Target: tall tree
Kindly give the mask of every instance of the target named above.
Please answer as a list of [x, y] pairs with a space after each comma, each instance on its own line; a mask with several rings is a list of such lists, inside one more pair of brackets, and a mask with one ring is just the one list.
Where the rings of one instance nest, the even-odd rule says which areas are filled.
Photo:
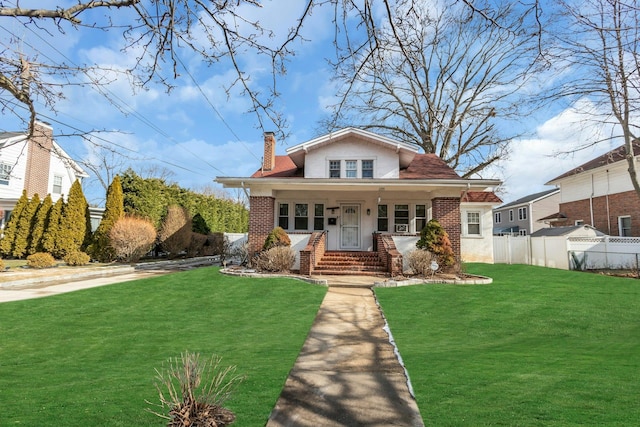
[[22, 258], [27, 254], [27, 250], [30, 245], [32, 238], [32, 230], [36, 214], [41, 202], [38, 194], [35, 194], [22, 211], [18, 220], [12, 252], [12, 256], [16, 258]]
[[67, 254], [76, 251], [80, 251], [87, 239], [87, 235], [90, 231], [87, 220], [88, 212], [88, 205], [79, 180], [76, 180], [71, 186], [67, 202], [60, 219], [60, 227], [58, 237], [57, 248], [59, 252], [58, 255], [63, 257]]
[[[587, 0], [578, 2], [566, 0], [558, 2], [560, 9], [556, 25], [548, 29], [547, 36], [551, 43], [549, 50], [550, 61], [558, 65], [558, 75], [549, 89], [548, 99], [554, 101], [561, 98], [573, 103], [574, 107], [585, 105], [587, 109], [578, 111], [584, 115], [592, 117], [592, 121], [608, 128], [613, 126], [614, 131], [605, 138], [619, 140], [624, 142], [629, 176], [636, 192], [640, 197], [640, 187], [636, 161], [633, 141], [639, 137], [640, 104], [640, 7], [634, 2], [619, 0]], [[595, 137], [585, 143], [596, 144], [604, 140]], [[578, 103], [578, 99], [589, 102]]]
[[62, 258], [63, 255], [58, 247], [59, 238], [61, 231], [60, 221], [65, 207], [64, 197], [62, 195], [53, 206], [50, 212], [48, 224], [44, 231], [42, 238], [42, 249], [46, 252], [57, 258]]
[[93, 241], [90, 250], [90, 254], [101, 262], [109, 262], [114, 260], [116, 256], [115, 251], [110, 244], [109, 237], [109, 233], [114, 224], [124, 215], [123, 192], [119, 176], [115, 175], [107, 190], [105, 208], [101, 221], [93, 236]]
[[461, 2], [441, 1], [417, 2], [410, 0], [399, 0], [385, 8], [384, 12], [388, 25], [381, 27], [374, 22], [365, 21], [368, 40], [360, 45], [349, 43], [336, 64], [337, 79], [341, 88], [333, 115], [326, 125], [330, 128], [354, 125], [388, 135], [401, 141], [418, 145], [427, 153], [435, 153], [464, 177], [472, 177], [508, 154], [509, 142], [521, 132], [518, 126], [499, 126], [507, 120], [517, 120], [527, 113], [527, 101], [519, 91], [527, 82], [538, 52], [538, 39], [536, 27], [532, 25], [535, 10], [514, 1], [493, 2], [490, 10], [486, 1], [470, 2], [475, 8]]
[[50, 214], [53, 205], [51, 195], [47, 194], [43, 201], [38, 208], [34, 218], [34, 224], [32, 228], [30, 244], [27, 250], [27, 254], [31, 254], [43, 251], [42, 240], [45, 231], [48, 227]]
[[25, 209], [29, 202], [26, 191], [24, 189], [20, 198], [19, 198], [3, 231], [3, 237], [0, 241], [0, 251], [4, 257], [11, 256], [13, 249], [20, 217], [23, 210]]

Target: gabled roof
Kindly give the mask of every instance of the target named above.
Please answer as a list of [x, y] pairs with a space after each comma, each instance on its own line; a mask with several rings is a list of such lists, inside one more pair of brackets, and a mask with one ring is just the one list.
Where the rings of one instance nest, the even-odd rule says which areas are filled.
[[289, 156], [275, 156], [275, 168], [270, 171], [263, 171], [262, 169], [258, 169], [255, 173], [251, 175], [251, 178], [270, 177], [302, 177], [303, 173], [303, 170], [297, 167], [293, 162]]
[[303, 167], [306, 153], [332, 143], [340, 141], [349, 138], [355, 138], [363, 140], [367, 142], [383, 146], [398, 152], [400, 157], [400, 166], [405, 167], [412, 161], [414, 156], [418, 153], [419, 147], [412, 144], [403, 143], [384, 136], [360, 129], [349, 127], [319, 137], [314, 139], [289, 148], [286, 151], [289, 156], [298, 167]]
[[501, 206], [497, 207], [496, 210], [501, 210], [501, 209], [515, 206], [523, 204], [528, 203], [534, 202], [550, 196], [559, 192], [559, 188], [554, 188], [548, 190], [528, 195], [516, 200]]
[[19, 136], [24, 136], [27, 134], [20, 132], [0, 132], [0, 146], [4, 140], [12, 138]]
[[[558, 180], [575, 175], [604, 166], [624, 160], [626, 156], [626, 149], [624, 145], [622, 145], [571, 170], [566, 172], [559, 176], [547, 182], [547, 185], [551, 184]], [[640, 153], [640, 140], [634, 140], [632, 145], [636, 158]]]
[[411, 162], [406, 168], [400, 170], [399, 175], [399, 179], [460, 179], [460, 177], [454, 170], [435, 154], [416, 154]]
[[488, 203], [495, 204], [502, 203], [502, 201], [496, 194], [492, 192], [482, 191], [468, 191], [464, 192], [461, 198], [461, 202], [482, 203]]
[[552, 227], [540, 229], [533, 233], [531, 233], [531, 237], [552, 236], [564, 236], [572, 233], [579, 230], [592, 231], [598, 236], [605, 235], [593, 227], [589, 225], [577, 225], [575, 226]]

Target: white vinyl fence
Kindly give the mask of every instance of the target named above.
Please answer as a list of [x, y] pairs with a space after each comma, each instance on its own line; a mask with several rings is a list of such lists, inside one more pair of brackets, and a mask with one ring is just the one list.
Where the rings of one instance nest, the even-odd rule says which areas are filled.
[[589, 237], [545, 236], [536, 237], [524, 236], [494, 236], [494, 263], [526, 264], [565, 269], [637, 269], [640, 265], [640, 237], [621, 237], [611, 236]]

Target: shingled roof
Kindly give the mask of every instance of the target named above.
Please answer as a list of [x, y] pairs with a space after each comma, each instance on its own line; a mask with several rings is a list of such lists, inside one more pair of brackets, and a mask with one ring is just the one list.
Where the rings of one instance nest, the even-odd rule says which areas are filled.
[[275, 165], [274, 169], [267, 171], [263, 171], [262, 169], [258, 169], [255, 173], [251, 175], [252, 178], [271, 177], [278, 177], [282, 178], [293, 177], [303, 177], [303, 170], [297, 167], [289, 156], [275, 156]]
[[[560, 179], [579, 174], [580, 173], [618, 162], [624, 160], [626, 156], [626, 149], [624, 145], [622, 145], [571, 170], [566, 172], [559, 176], [547, 182], [548, 184]], [[640, 155], [640, 140], [634, 140], [632, 146], [636, 156]]]
[[407, 168], [400, 170], [399, 177], [401, 179], [460, 179], [460, 176], [438, 156], [434, 154], [416, 154], [415, 156]]
[[502, 203], [502, 201], [496, 194], [492, 192], [480, 191], [468, 191], [464, 192], [461, 198], [461, 202], [484, 203]]

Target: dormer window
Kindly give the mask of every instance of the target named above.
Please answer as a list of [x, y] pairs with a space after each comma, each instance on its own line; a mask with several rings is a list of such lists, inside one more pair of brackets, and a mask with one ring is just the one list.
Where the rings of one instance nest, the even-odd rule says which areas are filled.
[[362, 178], [373, 178], [373, 160], [362, 160]]
[[338, 160], [333, 160], [329, 162], [329, 177], [332, 178], [340, 178], [340, 163], [342, 163]]
[[348, 160], [345, 162], [346, 166], [346, 178], [357, 178], [357, 161], [355, 160]]

